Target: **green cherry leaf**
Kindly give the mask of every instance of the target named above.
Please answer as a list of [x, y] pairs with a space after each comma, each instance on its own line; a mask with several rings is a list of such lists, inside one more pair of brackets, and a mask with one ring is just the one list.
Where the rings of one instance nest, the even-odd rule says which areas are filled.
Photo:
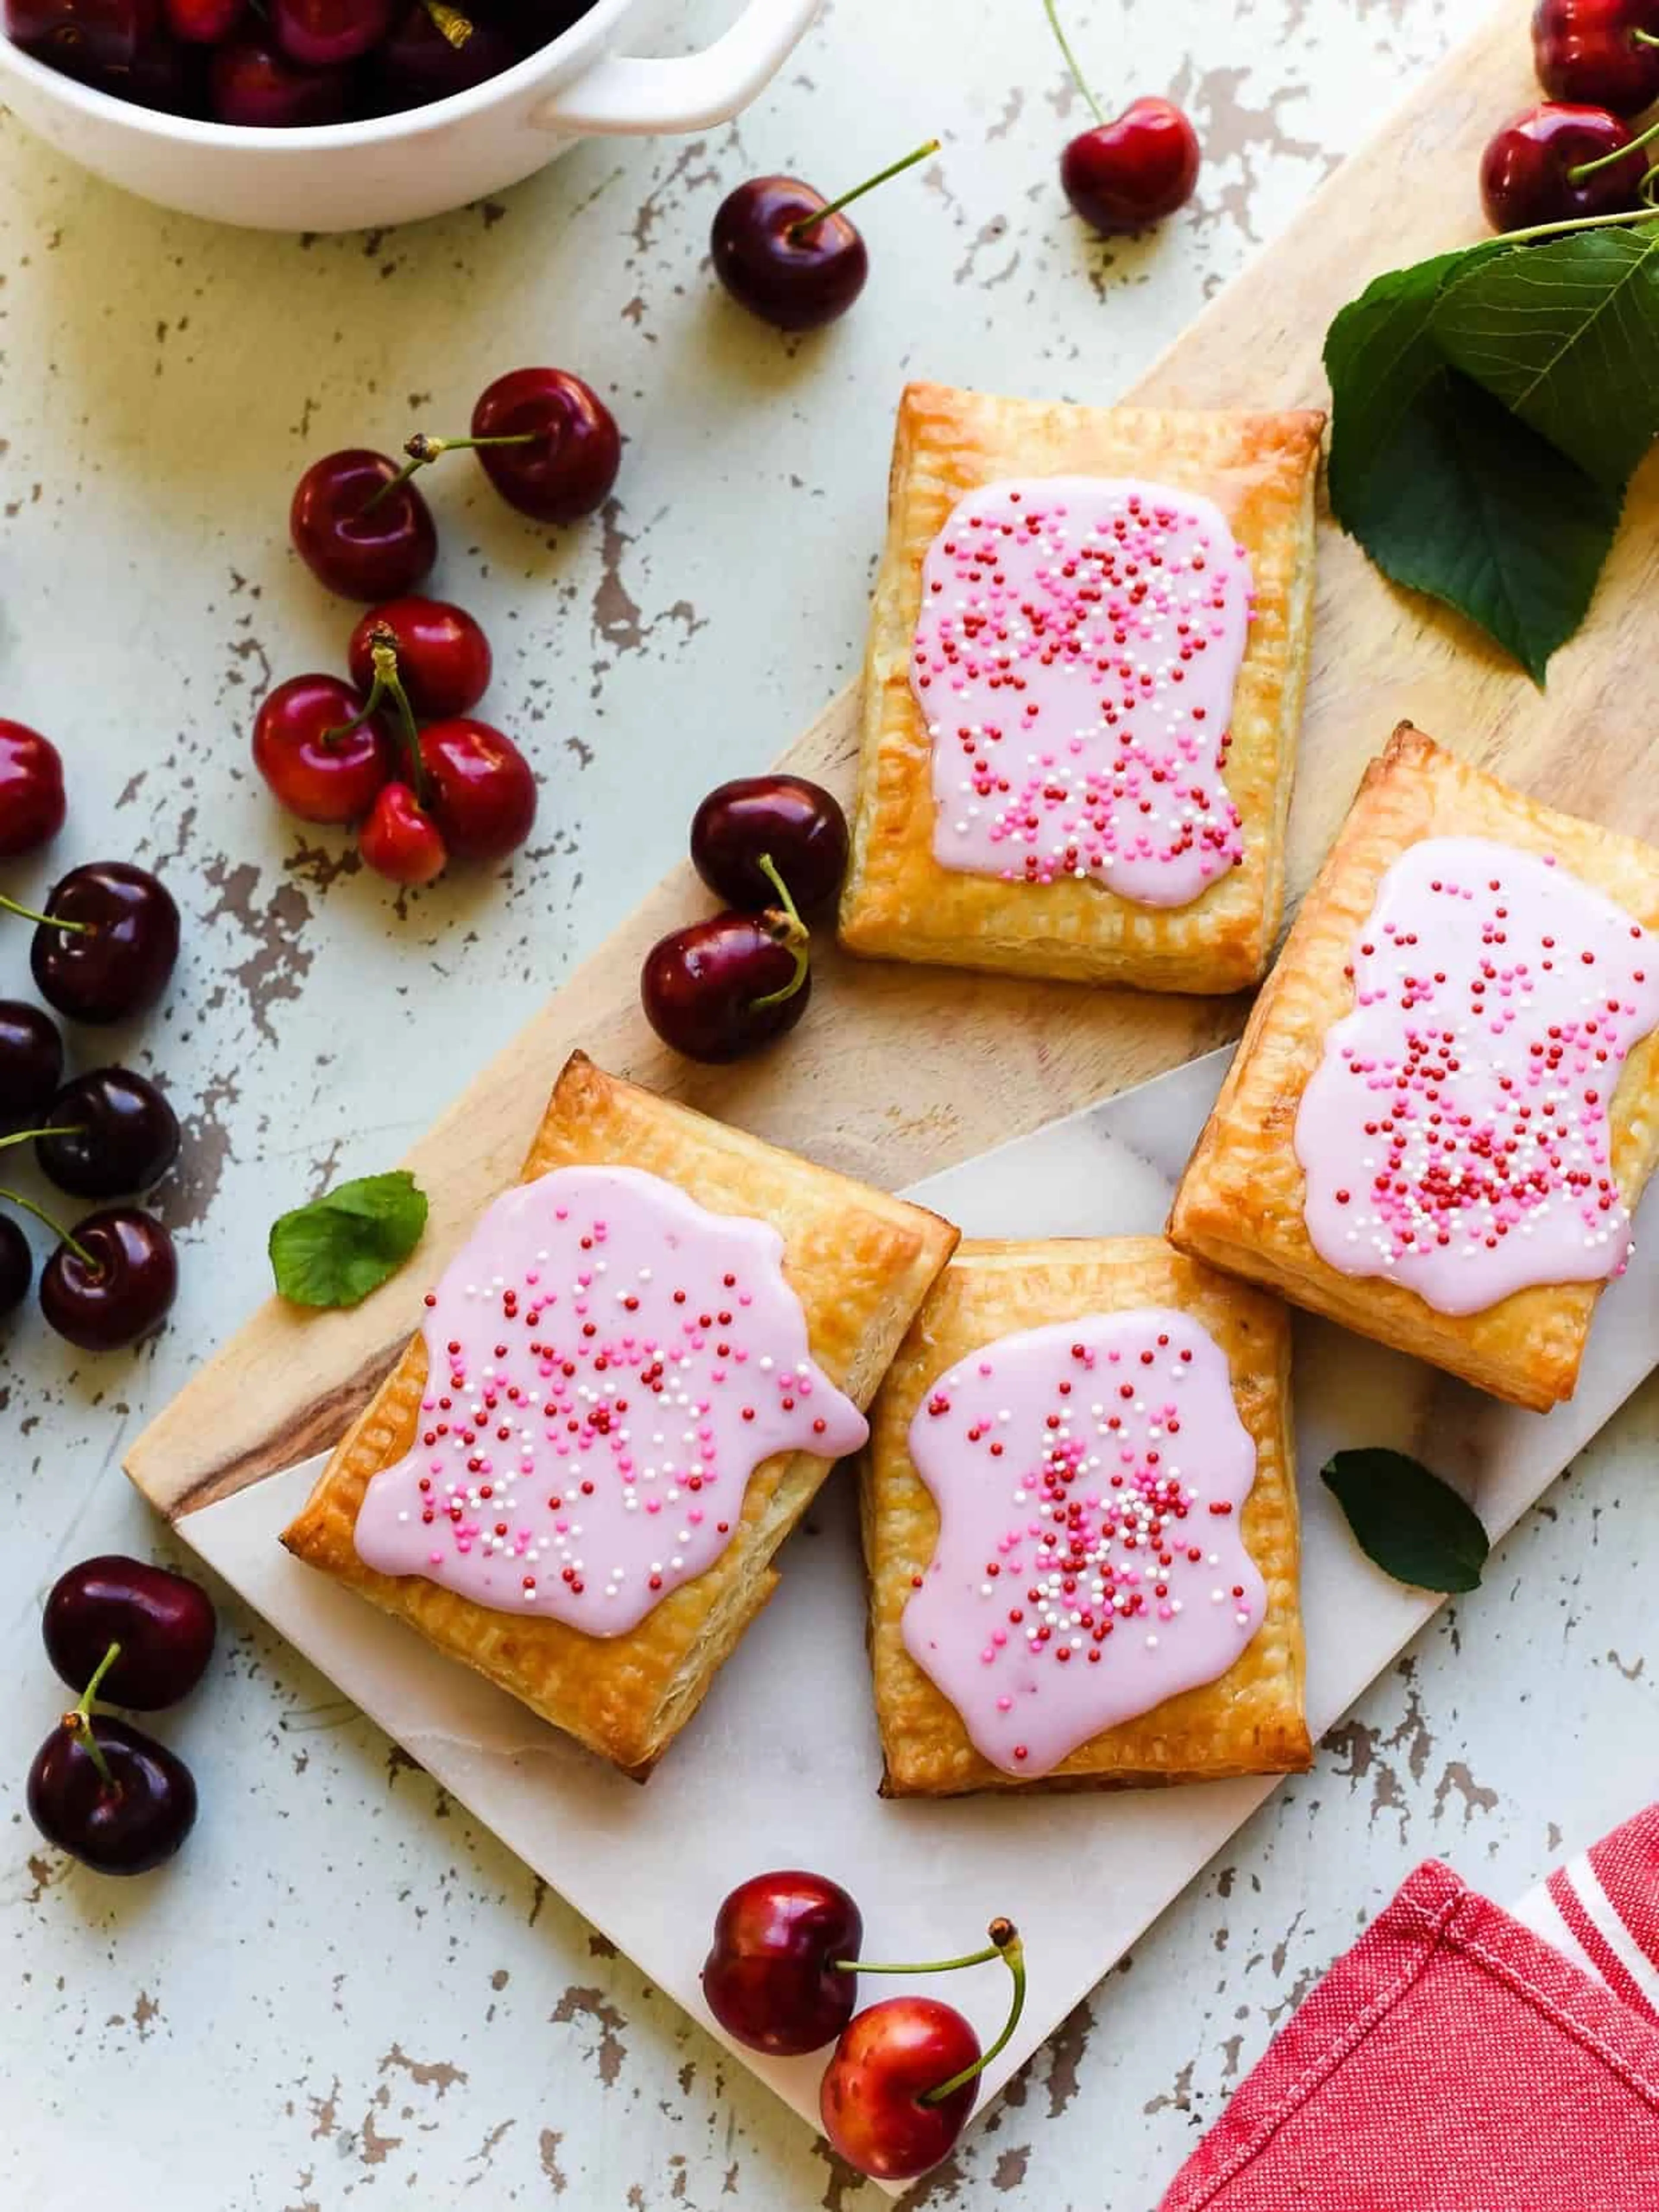
[[280, 1216], [270, 1231], [269, 1251], [277, 1290], [282, 1296], [301, 1305], [335, 1308], [356, 1305], [398, 1271], [417, 1245], [428, 1218], [428, 1200], [408, 1170], [399, 1170], [348, 1182], [315, 1200]]
[[1542, 684], [1549, 658], [1583, 622], [1619, 522], [1622, 489], [1593, 477], [1490, 388], [1446, 360], [1439, 330], [1460, 314], [1466, 292], [1547, 248], [1515, 248], [1498, 240], [1382, 276], [1334, 319], [1324, 354], [1334, 398], [1328, 483], [1334, 516], [1393, 581], [1432, 596], [1474, 621]]
[[1359, 1448], [1336, 1452], [1322, 1470], [1322, 1480], [1340, 1504], [1359, 1547], [1381, 1570], [1402, 1583], [1448, 1594], [1478, 1588], [1491, 1546], [1479, 1517], [1457, 1492], [1415, 1459], [1386, 1448]]
[[1437, 299], [1431, 320], [1433, 338], [1449, 365], [1478, 381], [1510, 410], [1602, 485], [1620, 494], [1659, 434], [1659, 223], [1638, 232], [1620, 229], [1581, 234], [1489, 259]]

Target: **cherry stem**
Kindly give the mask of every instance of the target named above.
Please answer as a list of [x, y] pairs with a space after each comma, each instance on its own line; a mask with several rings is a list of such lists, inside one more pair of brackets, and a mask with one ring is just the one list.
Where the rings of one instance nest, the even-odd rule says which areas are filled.
[[458, 51], [464, 49], [474, 33], [475, 26], [470, 18], [459, 9], [448, 3], [448, 0], [424, 0], [426, 10], [434, 25], [449, 45]]
[[1003, 1954], [1003, 1946], [994, 1942], [977, 1950], [952, 1959], [923, 1962], [875, 1962], [860, 1960], [831, 1961], [835, 1970], [850, 1973], [921, 1974], [952, 1972], [987, 1963]]
[[1626, 226], [1654, 220], [1656, 210], [1651, 206], [1597, 216], [1573, 218], [1502, 234], [1490, 243], [1506, 246], [1556, 236]]
[[751, 1011], [763, 1010], [787, 1001], [800, 990], [807, 977], [810, 963], [810, 935], [785, 882], [769, 853], [761, 854], [756, 864], [778, 892], [781, 927], [772, 932], [775, 941], [789, 949], [796, 965], [789, 981], [778, 990], [751, 1001]]
[[1043, 0], [1049, 24], [1076, 86], [1094, 116], [1097, 125], [1104, 125], [1106, 118], [1079, 66], [1060, 21], [1054, 0]]
[[1567, 171], [1568, 182], [1577, 185], [1583, 179], [1629, 157], [1659, 137], [1659, 120], [1656, 120], [1625, 145], [1594, 159], [1574, 166]]
[[36, 924], [74, 933], [89, 934], [95, 933], [96, 925], [58, 918], [28, 908], [0, 893], [0, 908]]
[[14, 1204], [31, 1214], [52, 1231], [54, 1236], [76, 1256], [95, 1278], [103, 1274], [104, 1267], [70, 1232], [65, 1230], [40, 1206], [14, 1189], [0, 1188], [0, 1200]]
[[1000, 2034], [976, 2061], [922, 2095], [918, 2102], [927, 2107], [939, 2106], [977, 2077], [1005, 2048], [1014, 2033], [1023, 2012], [1026, 1993], [1027, 1977], [1023, 1945], [1013, 1923], [1003, 1917], [992, 1921], [988, 1931], [995, 1954], [1002, 1956], [1013, 1977], [1010, 2011]]
[[868, 192], [939, 150], [940, 140], [933, 137], [818, 210], [790, 223], [784, 234], [791, 244], [798, 243], [813, 228]]
[[120, 1655], [122, 1646], [118, 1641], [112, 1641], [90, 1678], [76, 1708], [62, 1715], [63, 1725], [78, 1734], [103, 1784], [106, 1788], [114, 1786], [114, 1779], [92, 1725], [92, 1708], [100, 1683]]
[[394, 705], [409, 761], [410, 779], [418, 801], [424, 806], [428, 794], [426, 771], [421, 751], [417, 726], [398, 671], [396, 634], [388, 624], [377, 624], [369, 635], [374, 675], [364, 706], [348, 721], [324, 732], [321, 741], [326, 746], [334, 745], [374, 715], [388, 699]]
[[1659, 36], [1639, 27], [1633, 27], [1630, 33], [1632, 42], [1646, 48], [1659, 48]]
[[84, 1125], [55, 1125], [10, 1132], [0, 1137], [0, 1151], [35, 1139], [54, 1136], [82, 1135], [87, 1133]]

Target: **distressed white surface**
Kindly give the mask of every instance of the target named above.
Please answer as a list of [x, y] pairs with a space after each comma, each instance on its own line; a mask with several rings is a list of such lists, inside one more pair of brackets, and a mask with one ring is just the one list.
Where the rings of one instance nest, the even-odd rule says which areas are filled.
[[[1483, 0], [1079, 1], [1075, 27], [1115, 93], [1176, 87], [1214, 155], [1199, 207], [1113, 261], [1080, 241], [1052, 184], [1070, 103], [1034, 0], [976, 10], [971, 42], [946, 0], [836, 0], [783, 83], [732, 133], [689, 145], [589, 146], [502, 204], [382, 240], [258, 240], [159, 216], [71, 173], [0, 122], [0, 708], [53, 731], [70, 756], [75, 816], [65, 858], [125, 853], [165, 864], [187, 908], [190, 946], [168, 1012], [113, 1048], [161, 1071], [191, 1115], [192, 1166], [174, 1203], [187, 1274], [176, 1326], [138, 1360], [79, 1361], [25, 1324], [0, 1349], [0, 1486], [12, 1539], [0, 1606], [9, 1692], [0, 1724], [0, 2191], [47, 2212], [79, 2212], [94, 2185], [66, 2123], [96, 2109], [98, 2200], [118, 2212], [332, 2212], [357, 2204], [771, 2205], [876, 2206], [787, 2115], [280, 1644], [234, 1607], [210, 1689], [164, 1726], [198, 1768], [205, 1813], [189, 1857], [169, 1878], [117, 1888], [33, 1850], [21, 1778], [58, 1702], [36, 1643], [37, 1599], [60, 1566], [93, 1549], [155, 1540], [114, 1465], [122, 1443], [260, 1291], [270, 1214], [334, 1175], [384, 1166], [661, 869], [706, 785], [767, 759], [854, 666], [878, 532], [893, 393], [907, 373], [1106, 398], [1158, 349], [1416, 74], [1482, 13]], [[1442, 1613], [1401, 1664], [1097, 1994], [928, 2192], [932, 2203], [1144, 2207], [1297, 1993], [1419, 1857], [1440, 1850], [1502, 1896], [1522, 1889], [1565, 1836], [1585, 1839], [1656, 1786], [1647, 1549], [1659, 1543], [1659, 1393], [1650, 1388], [1500, 1552], [1482, 1592]], [[504, 883], [395, 903], [278, 818], [245, 768], [246, 718], [264, 678], [334, 660], [350, 617], [294, 568], [281, 526], [289, 486], [308, 454], [457, 422], [489, 374], [536, 357], [565, 360], [610, 392], [631, 440], [617, 513], [550, 550], [483, 492], [467, 463], [435, 495], [448, 529], [439, 582], [486, 617], [501, 654], [495, 705], [536, 749], [544, 806], [533, 853]], [[937, 169], [871, 205], [872, 286], [840, 331], [792, 345], [728, 313], [700, 271], [708, 219], [724, 187], [755, 167], [796, 167], [827, 183], [864, 171], [933, 128], [947, 137]], [[0, 937], [0, 993], [24, 982], [22, 932]]]

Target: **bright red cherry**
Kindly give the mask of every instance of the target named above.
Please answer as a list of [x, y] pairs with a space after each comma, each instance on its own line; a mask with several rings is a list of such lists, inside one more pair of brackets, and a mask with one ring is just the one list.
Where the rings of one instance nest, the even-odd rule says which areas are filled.
[[384, 786], [359, 834], [359, 848], [365, 863], [378, 873], [399, 884], [419, 886], [434, 879], [445, 868], [449, 856], [442, 835], [429, 813], [420, 804], [412, 787], [399, 780]]
[[156, 29], [156, 0], [3, 0], [4, 32], [21, 47], [73, 76], [86, 77], [109, 67], [130, 67]]
[[535, 818], [538, 787], [523, 752], [497, 728], [473, 719], [453, 718], [429, 725], [420, 735], [420, 750], [428, 806], [452, 855], [463, 861], [493, 861], [502, 858], [526, 842]]
[[290, 512], [290, 529], [295, 547], [321, 582], [343, 596], [370, 602], [394, 599], [413, 591], [428, 572], [436, 558], [437, 536], [430, 511], [409, 472], [384, 455], [356, 448], [327, 455], [307, 468], [295, 489]]
[[702, 1987], [710, 2011], [731, 2036], [746, 2046], [779, 2056], [804, 2055], [835, 2039], [848, 2022], [856, 2001], [857, 1975], [836, 1962], [857, 1961], [862, 1942], [862, 1917], [852, 1897], [836, 1882], [808, 1871], [789, 1870], [757, 1875], [733, 1890], [722, 1903], [715, 1921], [713, 1943], [701, 1973]]
[[279, 802], [288, 811], [306, 821], [337, 824], [356, 822], [367, 814], [393, 769], [393, 746], [386, 727], [377, 714], [358, 720], [365, 703], [364, 695], [338, 678], [313, 672], [286, 680], [267, 696], [256, 714], [252, 740], [253, 762]]
[[620, 435], [611, 411], [588, 384], [568, 371], [554, 368], [526, 368], [511, 372], [494, 380], [479, 397], [473, 411], [470, 436], [475, 441], [509, 440], [516, 442], [477, 446], [477, 459], [494, 487], [508, 503], [535, 520], [555, 524], [570, 523], [597, 510], [609, 495], [618, 473], [621, 454]]
[[877, 2002], [858, 2014], [842, 2033], [820, 2085], [820, 2111], [824, 2133], [836, 2151], [860, 2172], [882, 2180], [908, 2179], [927, 2171], [945, 2155], [960, 2135], [978, 2096], [975, 2075], [939, 2102], [925, 2101], [930, 2094], [982, 2060], [980, 2041], [969, 2022], [952, 2007], [929, 1996], [906, 1995]]
[[66, 813], [63, 763], [57, 749], [47, 738], [21, 723], [0, 718], [0, 858], [26, 854], [49, 842], [63, 826]]
[[394, 0], [270, 0], [269, 20], [277, 45], [289, 59], [307, 69], [339, 68], [357, 59], [382, 41], [392, 22]]
[[1533, 15], [1532, 30], [1536, 71], [1544, 89], [1552, 100], [1603, 107], [1625, 118], [1638, 114], [1659, 99], [1659, 0], [1540, 0]]
[[[388, 35], [368, 58], [366, 102], [373, 113], [392, 113], [424, 106], [474, 88], [514, 65], [523, 51], [506, 27], [445, 7], [441, 0], [434, 6], [416, 0], [396, 17]], [[459, 46], [441, 25], [450, 19], [471, 26]]]
[[173, 1304], [177, 1285], [177, 1259], [169, 1233], [155, 1218], [131, 1206], [112, 1206], [88, 1216], [66, 1235], [47, 1262], [40, 1278], [40, 1299], [45, 1319], [57, 1333], [82, 1350], [100, 1352], [120, 1348], [138, 1340], [160, 1324]]
[[[215, 1609], [205, 1590], [188, 1577], [156, 1565], [112, 1553], [83, 1560], [62, 1573], [46, 1599], [41, 1629], [47, 1654], [59, 1677], [78, 1692], [84, 1692], [100, 1668], [100, 1692], [106, 1699], [135, 1710], [157, 1711], [181, 1700], [198, 1682], [210, 1658], [216, 1635]], [[117, 1644], [118, 1655], [104, 1667], [111, 1646]]]
[[173, 972], [179, 947], [180, 925], [178, 907], [164, 884], [149, 872], [123, 862], [93, 862], [71, 870], [52, 888], [40, 916], [0, 896], [0, 905], [38, 921], [31, 947], [31, 967], [36, 986], [51, 1006], [71, 1019], [94, 1024], [112, 1023], [144, 1010], [159, 1000]]
[[1073, 137], [1062, 151], [1060, 171], [1062, 187], [1073, 210], [1102, 235], [1139, 230], [1174, 213], [1192, 197], [1202, 158], [1196, 133], [1184, 112], [1164, 98], [1139, 98], [1117, 116]]
[[1095, 118], [1094, 126], [1073, 137], [1063, 150], [1060, 167], [1061, 186], [1074, 211], [1103, 236], [1133, 232], [1160, 221], [1184, 205], [1194, 189], [1202, 156], [1196, 134], [1183, 112], [1165, 98], [1137, 98], [1117, 117], [1109, 120], [1079, 66], [1059, 18], [1055, 0], [1044, 0], [1049, 24], [1077, 88]]
[[690, 1058], [714, 1064], [733, 1060], [793, 1028], [804, 1013], [811, 993], [806, 932], [798, 919], [781, 910], [757, 914], [726, 912], [667, 934], [647, 952], [641, 975], [641, 1005], [651, 1026], [665, 1042]]
[[843, 811], [831, 793], [804, 778], [776, 773], [729, 781], [708, 793], [696, 810], [690, 832], [690, 857], [702, 881], [732, 906], [745, 908], [769, 908], [779, 899], [778, 883], [762, 864], [765, 860], [782, 879], [799, 912], [812, 913], [833, 900], [846, 870], [849, 833]]
[[360, 619], [350, 638], [348, 661], [353, 680], [367, 693], [375, 678], [374, 652], [377, 630], [389, 631], [395, 649], [397, 671], [413, 713], [422, 717], [441, 719], [466, 714], [483, 697], [492, 674], [492, 653], [482, 628], [470, 614], [448, 602], [410, 596], [373, 609]]
[[[350, 80], [343, 70], [308, 70], [290, 61], [266, 35], [249, 35], [217, 46], [212, 53], [209, 85], [210, 115], [225, 125], [254, 128], [286, 129], [331, 125], [344, 119]], [[403, 588], [399, 584], [377, 585], [371, 591], [346, 590], [345, 585], [332, 585], [349, 596], [380, 596], [380, 591]], [[374, 479], [368, 488], [396, 473], [387, 463], [387, 477]], [[377, 458], [367, 455], [352, 457], [362, 461]]]
[[1645, 168], [1626, 125], [1602, 108], [1542, 103], [1523, 112], [1492, 137], [1484, 153], [1480, 170], [1480, 188], [1486, 216], [1495, 230], [1508, 233], [1575, 218], [1620, 211], [1634, 205]]

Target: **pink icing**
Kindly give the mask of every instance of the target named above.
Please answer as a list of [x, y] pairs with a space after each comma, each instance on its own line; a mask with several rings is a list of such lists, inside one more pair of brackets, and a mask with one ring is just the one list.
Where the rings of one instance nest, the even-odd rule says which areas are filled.
[[902, 1614], [905, 1649], [957, 1711], [976, 1749], [1006, 1772], [1043, 1776], [1091, 1736], [1226, 1672], [1262, 1624], [1266, 1588], [1242, 1540], [1239, 1513], [1255, 1479], [1256, 1450], [1236, 1410], [1225, 1355], [1200, 1324], [1176, 1310], [1147, 1308], [1046, 1326], [994, 1340], [942, 1376], [916, 1413], [908, 1436], [912, 1462], [939, 1507], [940, 1528], [933, 1556]]
[[868, 1431], [860, 1413], [811, 1361], [802, 1307], [782, 1273], [783, 1239], [769, 1224], [708, 1212], [670, 1182], [629, 1167], [559, 1169], [496, 1200], [428, 1297], [423, 1333], [430, 1367], [417, 1446], [370, 1482], [355, 1528], [356, 1549], [368, 1566], [392, 1575], [417, 1574], [495, 1610], [550, 1616], [599, 1638], [627, 1632], [672, 1591], [705, 1571], [726, 1548], [753, 1469], [775, 1452], [800, 1449], [831, 1459], [861, 1446]]
[[1218, 507], [1202, 496], [1134, 479], [1059, 477], [993, 483], [962, 498], [926, 555], [909, 681], [931, 739], [934, 858], [947, 869], [1043, 884], [1067, 876], [1095, 880], [1137, 903], [1183, 907], [1243, 857], [1240, 818], [1222, 781], [1234, 689], [1246, 646], [1253, 593], [1249, 561]]
[[1612, 1174], [1608, 1108], [1623, 1060], [1659, 1021], [1659, 961], [1653, 941], [1628, 913], [1549, 860], [1487, 839], [1444, 836], [1412, 845], [1387, 872], [1352, 958], [1355, 1007], [1333, 1026], [1299, 1106], [1293, 1142], [1307, 1182], [1303, 1209], [1310, 1240], [1325, 1261], [1347, 1275], [1385, 1277], [1416, 1291], [1435, 1310], [1461, 1316], [1488, 1307], [1527, 1285], [1601, 1279], [1624, 1272], [1631, 1250], [1628, 1213]]

